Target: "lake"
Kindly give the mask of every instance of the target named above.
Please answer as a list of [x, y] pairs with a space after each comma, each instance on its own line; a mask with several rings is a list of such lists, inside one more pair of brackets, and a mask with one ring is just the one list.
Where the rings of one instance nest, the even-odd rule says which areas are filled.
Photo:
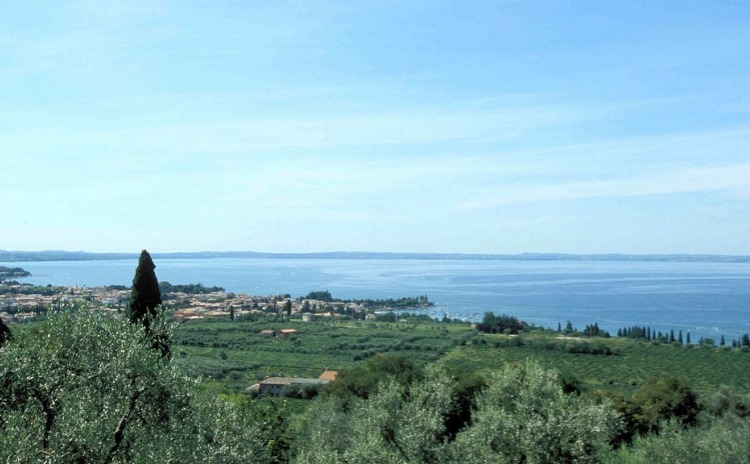
[[[217, 258], [213, 259], [156, 259], [158, 278], [175, 284], [198, 283], [220, 286], [231, 292], [264, 295], [288, 293], [295, 297], [317, 290], [328, 290], [337, 298], [381, 298], [426, 295], [437, 305], [426, 312], [439, 319], [446, 313], [455, 318], [480, 320], [485, 311], [513, 315], [532, 324], [555, 328], [569, 320], [580, 329], [593, 322], [614, 334], [618, 328], [634, 325], [646, 325], [661, 331], [690, 331], [693, 343], [703, 336], [718, 339], [723, 334], [728, 342], [750, 331], [750, 263], [594, 261], [548, 261], [381, 259]], [[34, 275], [22, 281], [38, 284], [100, 286], [113, 284], [130, 285], [138, 262], [129, 260], [6, 263], [10, 267], [21, 266]]]

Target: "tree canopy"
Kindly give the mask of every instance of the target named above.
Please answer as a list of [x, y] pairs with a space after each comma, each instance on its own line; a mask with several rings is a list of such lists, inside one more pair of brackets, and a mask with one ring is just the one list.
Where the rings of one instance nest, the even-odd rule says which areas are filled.
[[568, 395], [563, 392], [555, 372], [543, 369], [533, 361], [520, 367], [510, 366], [488, 377], [486, 386], [477, 393], [470, 421], [454, 434], [450, 433], [452, 411], [458, 406], [460, 384], [440, 368], [428, 367], [422, 377], [414, 378], [406, 384], [387, 377], [368, 398], [352, 397], [345, 405], [339, 397], [330, 396], [317, 401], [311, 408], [299, 442], [296, 463], [329, 463], [338, 462], [361, 463], [464, 463], [592, 463], [601, 461], [601, 454], [608, 449], [607, 441], [621, 425], [617, 414], [606, 404], [595, 404], [577, 395]]
[[423, 375], [423, 369], [407, 356], [401, 355], [388, 355], [380, 354], [368, 360], [361, 366], [342, 372], [336, 381], [329, 384], [324, 388], [323, 393], [325, 397], [336, 397], [346, 403], [355, 397], [366, 399], [376, 390], [381, 382], [391, 381], [403, 386], [408, 385]]
[[527, 329], [527, 324], [519, 320], [515, 317], [507, 315], [496, 316], [493, 312], [485, 312], [482, 322], [477, 324], [477, 329], [483, 332], [490, 333], [501, 333], [516, 334], [520, 331]]
[[[265, 437], [252, 428], [251, 419], [239, 410], [218, 402], [196, 396], [195, 381], [185, 376], [172, 362], [150, 349], [151, 340], [138, 325], [79, 306], [51, 312], [49, 319], [15, 337], [0, 350], [0, 462], [118, 462], [139, 463], [162, 462], [266, 462], [263, 453]], [[166, 323], [158, 317], [152, 325], [156, 331]]]
[[2, 346], [6, 341], [11, 339], [12, 337], [12, 333], [8, 327], [7, 327], [2, 319], [0, 319], [0, 346]]
[[672, 419], [678, 421], [684, 426], [694, 426], [697, 422], [698, 414], [700, 410], [696, 395], [682, 380], [666, 375], [648, 378], [638, 391], [634, 393], [632, 400], [639, 408], [636, 414], [637, 418], [642, 421], [649, 430], [658, 430], [660, 421]]

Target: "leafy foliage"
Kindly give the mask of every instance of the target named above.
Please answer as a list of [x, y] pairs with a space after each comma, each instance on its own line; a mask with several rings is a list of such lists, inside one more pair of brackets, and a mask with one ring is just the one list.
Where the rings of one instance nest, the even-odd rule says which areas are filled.
[[333, 302], [334, 300], [329, 290], [323, 291], [313, 291], [308, 293], [304, 298], [305, 299], [315, 300], [319, 301], [328, 302]]
[[722, 386], [703, 401], [703, 412], [713, 417], [723, 417], [728, 415], [732, 415], [741, 418], [745, 418], [750, 417], [750, 395], [744, 395], [738, 392], [737, 389], [726, 386]]
[[375, 392], [380, 383], [389, 381], [398, 385], [407, 386], [417, 379], [421, 378], [423, 374], [421, 366], [416, 365], [413, 360], [403, 355], [384, 355], [380, 354], [370, 359], [363, 365], [342, 372], [337, 380], [324, 388], [324, 396], [329, 397], [336, 397], [346, 403], [354, 397], [365, 399]]
[[528, 328], [527, 325], [515, 317], [507, 315], [496, 316], [493, 312], [486, 312], [481, 323], [477, 324], [477, 329], [486, 333], [495, 333], [518, 334], [518, 332]]
[[200, 294], [204, 294], [218, 292], [224, 292], [225, 289], [217, 286], [207, 287], [200, 283], [196, 284], [172, 284], [167, 281], [160, 281], [158, 285], [161, 295], [166, 296], [172, 293]]
[[[151, 339], [136, 325], [77, 306], [52, 313], [47, 321], [29, 328], [0, 348], [0, 462], [131, 462], [136, 463], [167, 462], [274, 462], [271, 458], [281, 451], [272, 443], [278, 439], [278, 422], [272, 415], [253, 408], [239, 408], [219, 400], [197, 396], [194, 381], [184, 376], [172, 362], [150, 349]], [[154, 330], [169, 330], [162, 318], [152, 320]]]
[[564, 394], [555, 371], [544, 369], [535, 362], [528, 362], [521, 367], [507, 366], [489, 378], [487, 389], [479, 396], [472, 426], [459, 434], [451, 456], [461, 462], [509, 462], [548, 463], [597, 462], [599, 454], [608, 449], [607, 440], [619, 429], [620, 423], [615, 412], [607, 405], [596, 405], [579, 396]]
[[585, 328], [582, 333], [583, 336], [590, 337], [602, 337], [607, 338], [611, 335], [606, 331], [598, 327], [598, 323], [594, 323], [592, 324], [587, 324]]
[[653, 434], [636, 438], [632, 446], [621, 448], [616, 452], [606, 456], [604, 462], [610, 464], [668, 464], [693, 462], [697, 463], [732, 464], [747, 461], [750, 454], [750, 442], [747, 438], [750, 434], [750, 421], [732, 417], [722, 419], [703, 427], [684, 430], [676, 420], [662, 424], [662, 432], [658, 435]]
[[[747, 360], [739, 350], [654, 345], [625, 339], [584, 339], [536, 330], [515, 336], [476, 333], [465, 324], [449, 324], [432, 321], [307, 323], [283, 321], [189, 323], [180, 327], [175, 337], [159, 312], [149, 320], [151, 333], [166, 333], [166, 341], [177, 340], [175, 361], [152, 351], [153, 337], [139, 325], [79, 306], [53, 312], [45, 322], [14, 325], [13, 336], [0, 347], [0, 462], [180, 462], [429, 463], [706, 462], [744, 462], [749, 453], [750, 405], [742, 370], [729, 370], [736, 387], [706, 388], [702, 411], [693, 383], [676, 376], [675, 370], [694, 382]], [[253, 400], [226, 387], [241, 389], [264, 371], [287, 371], [293, 375], [318, 375], [322, 367], [340, 369], [340, 376], [315, 399]], [[199, 384], [183, 375], [180, 367], [214, 369], [227, 383]], [[298, 328], [298, 337], [278, 340], [258, 336], [261, 329]], [[289, 391], [290, 397], [313, 397], [315, 391]], [[609, 349], [618, 356], [589, 356], [601, 348]], [[654, 370], [671, 374], [647, 379]], [[592, 393], [592, 387], [605, 385], [611, 389]], [[565, 368], [562, 376], [551, 367]]]
[[639, 408], [637, 418], [646, 424], [649, 430], [658, 430], [659, 422], [674, 419], [684, 426], [694, 426], [697, 422], [698, 414], [700, 410], [695, 393], [683, 382], [677, 378], [664, 375], [647, 379], [641, 387], [633, 396], [632, 400]]
[[144, 349], [143, 331], [79, 308], [70, 309], [50, 315], [49, 320], [3, 350], [0, 360], [0, 374], [4, 385], [0, 408], [3, 428], [2, 459], [29, 462], [50, 458], [54, 461], [73, 461], [84, 459], [110, 463], [116, 458], [123, 460], [153, 451], [151, 443], [170, 428], [172, 422], [181, 418], [188, 399], [186, 387], [189, 383], [149, 350]]
[[311, 300], [320, 301], [328, 303], [336, 302], [345, 303], [355, 303], [360, 304], [369, 309], [385, 308], [398, 309], [411, 308], [423, 306], [433, 306], [433, 303], [429, 301], [427, 295], [420, 295], [416, 297], [404, 297], [396, 299], [392, 298], [380, 299], [344, 299], [334, 298], [328, 290], [323, 291], [314, 291], [309, 293], [305, 296], [300, 298], [300, 300]]
[[367, 399], [355, 398], [344, 406], [340, 398], [330, 397], [314, 405], [309, 411], [296, 461], [302, 463], [329, 463], [338, 462], [361, 463], [407, 463], [440, 462], [442, 438], [445, 430], [444, 419], [451, 405], [452, 390], [449, 377], [438, 371], [430, 369], [425, 377], [406, 386], [394, 380], [387, 380]]
[[297, 455], [297, 462], [324, 463], [344, 462], [355, 463], [377, 462], [382, 463], [524, 462], [537, 463], [596, 462], [600, 452], [606, 451], [608, 439], [618, 427], [619, 422], [615, 413], [606, 405], [595, 405], [577, 396], [564, 394], [554, 372], [544, 370], [533, 362], [520, 367], [510, 366], [488, 379], [486, 389], [478, 395], [471, 420], [455, 435], [447, 434], [448, 420], [456, 403], [457, 382], [440, 369], [428, 368], [423, 378], [416, 379], [407, 386], [394, 381], [386, 381], [366, 400], [357, 398], [344, 409], [339, 398], [329, 397], [315, 404], [309, 411]]
[[8, 327], [7, 327], [2, 319], [0, 319], [0, 348], [7, 341], [11, 339], [12, 339], [12, 333]]

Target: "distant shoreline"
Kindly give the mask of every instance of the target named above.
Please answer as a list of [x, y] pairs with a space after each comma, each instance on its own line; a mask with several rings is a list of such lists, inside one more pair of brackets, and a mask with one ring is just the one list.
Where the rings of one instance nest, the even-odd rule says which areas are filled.
[[[746, 263], [750, 261], [749, 255], [679, 254], [582, 254], [546, 253], [496, 254], [439, 253], [399, 253], [377, 252], [328, 252], [306, 253], [276, 253], [241, 251], [217, 252], [198, 252], [150, 253], [154, 259], [205, 259], [228, 258], [283, 259], [399, 259], [422, 260], [485, 260], [508, 261], [585, 261], [686, 262]], [[86, 261], [99, 260], [115, 260], [138, 259], [139, 253], [94, 253], [75, 251], [10, 251], [0, 250], [0, 262]]]

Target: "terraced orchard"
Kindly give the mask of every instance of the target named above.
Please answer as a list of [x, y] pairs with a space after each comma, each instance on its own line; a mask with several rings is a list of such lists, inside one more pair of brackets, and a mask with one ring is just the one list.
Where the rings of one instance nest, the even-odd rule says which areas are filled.
[[[325, 322], [293, 322], [212, 322], [190, 323], [179, 326], [174, 332], [172, 353], [180, 364], [192, 375], [219, 380], [235, 390], [239, 390], [265, 377], [274, 375], [316, 377], [325, 369], [343, 370], [362, 362], [379, 353], [403, 353], [414, 359], [425, 363], [437, 360], [451, 349], [476, 335], [468, 324], [444, 324], [436, 321], [382, 322], [369, 321]], [[262, 331], [279, 332], [283, 329], [293, 329], [297, 332], [280, 338], [274, 335], [261, 335]]]
[[[479, 333], [466, 323], [446, 323], [421, 318], [408, 321], [284, 322], [269, 321], [241, 322], [192, 322], [179, 326], [174, 333], [172, 353], [189, 374], [218, 381], [233, 390], [240, 391], [260, 379], [271, 376], [317, 377], [325, 369], [346, 370], [380, 353], [400, 353], [424, 364], [437, 362], [446, 366], [453, 372], [487, 372], [500, 369], [505, 363], [520, 363], [532, 357], [545, 367], [557, 369], [567, 376], [577, 379], [584, 388], [614, 390], [629, 394], [636, 390], [646, 378], [667, 374], [682, 378], [697, 392], [710, 392], [725, 384], [750, 393], [750, 354], [738, 349], [637, 341], [623, 338], [567, 337], [555, 331], [536, 329], [515, 336]], [[292, 334], [282, 337], [260, 335], [263, 330], [277, 333], [284, 329], [295, 329]]]
[[646, 378], [666, 374], [684, 379], [697, 392], [714, 391], [722, 385], [732, 386], [741, 391], [750, 392], [750, 353], [737, 349], [693, 345], [681, 347], [677, 344], [648, 342], [619, 338], [602, 338], [566, 337], [552, 331], [532, 331], [515, 336], [480, 334], [463, 346], [456, 347], [440, 359], [441, 364], [482, 372], [497, 370], [506, 363], [519, 363], [529, 358], [537, 359], [544, 367], [556, 369], [579, 380], [584, 387], [619, 391], [631, 393], [639, 387]]

